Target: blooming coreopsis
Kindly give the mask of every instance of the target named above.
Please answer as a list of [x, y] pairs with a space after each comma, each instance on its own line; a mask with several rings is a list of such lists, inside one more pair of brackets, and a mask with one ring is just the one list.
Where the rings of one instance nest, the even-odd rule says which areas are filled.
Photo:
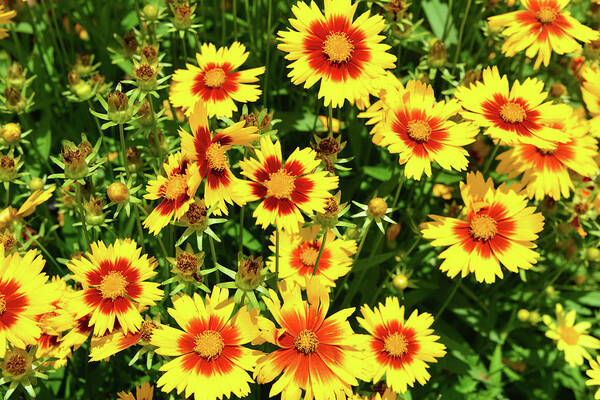
[[508, 37], [502, 47], [502, 52], [509, 57], [525, 50], [525, 55], [530, 58], [537, 57], [533, 68], [538, 69], [541, 64], [548, 66], [553, 51], [558, 54], [562, 54], [574, 52], [581, 50], [581, 46], [576, 39], [585, 43], [600, 38], [600, 33], [582, 24], [570, 15], [565, 9], [570, 0], [527, 0], [522, 2], [524, 9], [488, 18], [490, 27], [504, 27], [503, 35]]
[[380, 34], [385, 26], [383, 18], [379, 16], [370, 16], [368, 11], [353, 19], [358, 3], [352, 4], [351, 0], [325, 0], [324, 14], [312, 0], [310, 5], [301, 1], [291, 8], [295, 17], [289, 20], [294, 30], [278, 31], [280, 43], [277, 48], [288, 53], [285, 58], [293, 62], [288, 67], [292, 69], [289, 74], [294, 84], [303, 84], [306, 89], [321, 81], [318, 97], [323, 98], [326, 106], [341, 107], [347, 99], [350, 103], [367, 97], [374, 92], [370, 81], [384, 74], [385, 70], [395, 67], [396, 57], [386, 52], [391, 46], [381, 43], [385, 37]]
[[246, 103], [256, 101], [261, 92], [257, 85], [253, 83], [258, 81], [258, 75], [263, 74], [266, 68], [262, 67], [245, 70], [237, 70], [247, 59], [249, 54], [244, 45], [235, 41], [230, 47], [222, 47], [217, 50], [214, 44], [202, 44], [200, 52], [196, 56], [198, 66], [187, 64], [185, 69], [179, 69], [174, 72], [170, 98], [172, 104], [176, 107], [182, 107], [191, 113], [195, 103], [200, 101], [206, 103], [208, 116], [222, 116], [231, 117], [233, 112], [237, 110], [236, 102]]
[[471, 272], [479, 282], [493, 283], [497, 277], [503, 278], [502, 265], [511, 272], [518, 272], [519, 268], [530, 269], [537, 261], [539, 254], [531, 249], [536, 246], [531, 242], [537, 239], [537, 233], [542, 230], [544, 218], [541, 213], [536, 213], [535, 208], [528, 206], [526, 196], [503, 186], [495, 189], [491, 179], [485, 181], [482, 173], [468, 173], [466, 183], [461, 183], [461, 194], [465, 207], [464, 214], [466, 218], [461, 219], [432, 215], [433, 222], [424, 223], [421, 230], [424, 237], [432, 240], [432, 246], [450, 246], [437, 257], [444, 260], [439, 268], [453, 278], [460, 273], [463, 278]]

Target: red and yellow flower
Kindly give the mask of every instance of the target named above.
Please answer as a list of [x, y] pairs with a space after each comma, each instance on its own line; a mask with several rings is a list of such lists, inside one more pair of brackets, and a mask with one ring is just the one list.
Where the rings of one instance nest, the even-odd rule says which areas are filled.
[[198, 65], [186, 64], [186, 69], [179, 69], [174, 72], [170, 95], [170, 101], [176, 107], [183, 107], [188, 113], [192, 111], [195, 103], [201, 101], [207, 104], [208, 117], [219, 116], [231, 117], [233, 112], [237, 110], [236, 102], [244, 103], [257, 101], [261, 93], [259, 86], [251, 83], [258, 82], [258, 75], [264, 73], [265, 67], [255, 68], [241, 71], [237, 70], [247, 59], [249, 54], [244, 45], [236, 41], [229, 47], [222, 47], [217, 50], [214, 44], [202, 44], [200, 53], [195, 54]]
[[439, 336], [433, 335], [433, 329], [430, 328], [435, 319], [428, 313], [419, 314], [417, 310], [413, 311], [405, 322], [405, 307], [399, 305], [398, 297], [387, 297], [384, 304], [380, 304], [372, 310], [366, 304], [361, 307], [362, 318], [358, 316], [357, 321], [370, 335], [367, 347], [365, 351], [371, 364], [371, 379], [375, 382], [380, 381], [385, 374], [386, 384], [398, 393], [405, 393], [408, 387], [414, 387], [415, 380], [423, 386], [429, 379], [428, 363], [434, 363], [446, 354], [446, 347], [442, 344], [437, 342]]
[[226, 152], [234, 145], [249, 146], [251, 142], [259, 138], [256, 127], [244, 127], [245, 121], [239, 122], [225, 129], [214, 135], [210, 133], [205, 105], [200, 101], [194, 106], [194, 110], [189, 119], [192, 135], [181, 128], [180, 132], [182, 152], [184, 159], [192, 160], [193, 166], [189, 186], [196, 189], [206, 177], [206, 182], [204, 190], [204, 197], [207, 207], [218, 204], [218, 210], [227, 214], [227, 204], [232, 204], [234, 201], [240, 205], [245, 204], [240, 196], [239, 180], [232, 173]]
[[587, 43], [600, 38], [600, 33], [582, 24], [572, 17], [570, 12], [564, 10], [570, 0], [523, 0], [522, 3], [525, 9], [511, 12], [489, 18], [489, 24], [491, 28], [504, 28], [503, 35], [508, 37], [502, 47], [502, 51], [506, 56], [511, 57], [527, 48], [525, 55], [530, 58], [537, 56], [533, 69], [538, 69], [542, 62], [545, 66], [549, 65], [552, 51], [558, 54], [565, 54], [580, 51], [582, 47], [576, 40]]
[[[321, 228], [319, 224], [301, 229], [299, 233], [294, 234], [286, 232], [280, 233], [279, 264], [279, 278], [287, 281], [290, 286], [295, 283], [306, 289], [307, 279], [316, 279], [326, 288], [335, 286], [335, 281], [349, 272], [353, 261], [352, 257], [357, 248], [356, 241], [337, 238], [333, 232], [329, 231], [327, 237], [316, 272], [313, 277], [313, 271], [322, 243], [322, 238], [317, 241], [317, 236]], [[268, 262], [269, 267], [274, 273], [276, 269], [275, 255]], [[275, 252], [276, 237], [275, 232], [271, 237], [271, 250]]]
[[594, 116], [600, 115], [600, 69], [597, 67], [594, 68], [590, 67], [585, 67], [582, 72], [583, 80], [581, 87], [582, 97], [589, 112]]
[[140, 327], [137, 331], [133, 332], [124, 333], [120, 330], [116, 330], [102, 336], [94, 336], [91, 341], [90, 362], [98, 361], [106, 359], [120, 352], [137, 344], [144, 346], [149, 346], [153, 333], [159, 328], [159, 323], [150, 319], [146, 316]]
[[264, 199], [253, 213], [257, 224], [265, 228], [270, 225], [276, 225], [280, 228], [294, 234], [299, 231], [299, 224], [305, 222], [300, 210], [310, 214], [314, 212], [323, 213], [328, 200], [331, 196], [329, 191], [337, 189], [338, 183], [338, 177], [329, 175], [327, 171], [314, 172], [320, 163], [314, 150], [307, 148], [294, 150], [284, 165], [283, 161], [280, 142], [273, 143], [269, 137], [262, 137], [260, 143], [260, 150], [255, 150], [256, 158], [247, 158], [239, 162], [242, 169], [241, 174], [252, 180], [245, 191], [247, 201]]
[[184, 393], [185, 399], [193, 395], [198, 399], [219, 399], [233, 395], [243, 397], [249, 394], [252, 380], [247, 371], [251, 371], [262, 353], [242, 346], [252, 341], [259, 335], [257, 324], [257, 315], [242, 308], [232, 315], [235, 304], [233, 299], [229, 299], [228, 290], [215, 286], [211, 294], [204, 300], [197, 293], [192, 297], [185, 295], [173, 300], [173, 306], [168, 311], [182, 329], [178, 329], [163, 325], [152, 334], [151, 344], [157, 347], [156, 353], [174, 358], [160, 368], [164, 373], [158, 381], [157, 386], [167, 393], [176, 389], [178, 394]]
[[371, 84], [372, 80], [384, 74], [386, 69], [395, 68], [396, 57], [386, 52], [391, 46], [381, 43], [385, 37], [379, 33], [386, 27], [382, 16], [369, 16], [369, 12], [362, 13], [355, 21], [354, 16], [358, 3], [352, 4], [350, 0], [325, 0], [324, 15], [314, 2], [309, 5], [301, 1], [291, 8], [295, 17], [289, 20], [294, 30], [278, 31], [280, 43], [277, 48], [287, 53], [285, 58], [293, 62], [289, 66], [292, 83], [309, 88], [321, 80], [318, 98], [324, 98], [325, 106], [342, 107], [346, 99], [352, 103], [366, 98], [375, 91]]
[[308, 303], [302, 299], [300, 287], [296, 285], [288, 289], [284, 284], [281, 288], [283, 304], [281, 304], [275, 291], [270, 290], [268, 298], [262, 298], [280, 328], [264, 317], [260, 321], [263, 339], [279, 348], [259, 359], [254, 375], [258, 383], [264, 384], [280, 377], [272, 386], [269, 395], [273, 397], [281, 393], [281, 398], [292, 400], [300, 399], [304, 390], [304, 399], [324, 400], [334, 398], [345, 398], [352, 394], [352, 387], [358, 384], [357, 377], [362, 378], [366, 376], [365, 366], [358, 348], [363, 345], [365, 335], [355, 335], [347, 320], [355, 308], [344, 309], [326, 318], [329, 307], [329, 296], [316, 281], [307, 288]]
[[444, 169], [465, 170], [468, 164], [467, 157], [468, 153], [463, 147], [473, 142], [479, 131], [478, 127], [468, 122], [458, 123], [449, 120], [461, 110], [457, 100], [436, 102], [432, 87], [419, 81], [409, 81], [405, 89], [400, 89], [393, 94], [387, 93], [385, 100], [386, 108], [383, 112], [384, 116], [374, 127], [375, 136], [382, 136], [379, 145], [386, 148], [392, 153], [399, 153], [399, 164], [405, 164], [404, 173], [407, 177], [419, 180], [424, 173], [431, 177], [431, 165], [434, 160]]
[[107, 247], [102, 241], [91, 244], [91, 250], [83, 257], [71, 260], [67, 267], [74, 273], [74, 279], [82, 284], [84, 290], [78, 295], [82, 301], [78, 302], [77, 319], [90, 315], [88, 326], [93, 326], [94, 335], [103, 335], [106, 331], [111, 332], [117, 327], [121, 328], [125, 334], [139, 330], [143, 321], [139, 311], [139, 307], [154, 305], [162, 296], [163, 292], [158, 288], [159, 284], [146, 281], [156, 275], [155, 268], [157, 264], [155, 259], [141, 254], [141, 250], [133, 240], [119, 240]]
[[521, 181], [525, 186], [525, 190], [528, 196], [537, 200], [542, 200], [546, 195], [558, 201], [561, 197], [568, 198], [574, 187], [570, 174], [573, 171], [585, 177], [591, 177], [599, 170], [594, 158], [597, 154], [597, 148], [595, 139], [587, 133], [587, 128], [574, 116], [562, 122], [554, 122], [553, 128], [558, 129], [561, 135], [571, 139], [565, 143], [558, 143], [555, 149], [551, 150], [538, 148], [537, 146], [528, 144], [517, 144], [511, 149], [497, 156], [500, 161], [497, 167], [498, 173], [507, 174], [510, 179], [523, 174]]
[[534, 145], [545, 149], [553, 149], [558, 141], [569, 141], [561, 136], [560, 132], [551, 127], [551, 123], [565, 119], [570, 115], [570, 108], [565, 105], [557, 105], [544, 101], [548, 95], [543, 90], [544, 83], [534, 78], [528, 78], [522, 83], [515, 81], [511, 89], [506, 74], [501, 77], [496, 66], [483, 70], [483, 81], [472, 84], [470, 88], [460, 87], [456, 91], [455, 95], [465, 110], [461, 114], [465, 119], [473, 121], [480, 126], [487, 128], [485, 133], [493, 139], [498, 140], [505, 144], [525, 143]]
[[4, 255], [4, 247], [0, 245], [0, 358], [4, 357], [9, 344], [13, 347], [23, 349], [27, 346], [35, 344], [42, 333], [38, 320], [42, 314], [52, 311], [52, 302], [56, 295], [47, 283], [47, 275], [42, 272], [46, 261], [33, 250], [28, 251], [24, 256], [14, 253], [8, 256]]
[[143, 223], [144, 227], [155, 235], [159, 233], [161, 229], [168, 225], [172, 218], [179, 219], [186, 213], [190, 206], [194, 201], [194, 197], [197, 187], [190, 186], [190, 182], [192, 175], [192, 164], [190, 160], [185, 158], [180, 151], [169, 156], [167, 161], [163, 166], [165, 175], [157, 176], [155, 180], [149, 181], [144, 198], [150, 200], [156, 200], [161, 199], [160, 203], [146, 218]]
[[463, 278], [473, 272], [478, 282], [494, 283], [496, 277], [503, 278], [502, 265], [510, 271], [516, 273], [520, 269], [530, 269], [537, 261], [539, 254], [531, 249], [536, 245], [532, 242], [538, 238], [537, 233], [542, 230], [544, 218], [541, 213], [536, 213], [534, 207], [528, 207], [526, 196], [503, 185], [495, 190], [491, 178], [485, 181], [481, 173], [468, 173], [466, 184], [461, 182], [461, 193], [465, 206], [464, 213], [467, 219], [460, 219], [431, 215], [433, 222], [425, 223], [421, 230], [424, 237], [432, 240], [432, 246], [450, 246], [437, 257], [444, 260], [439, 268], [453, 278], [460, 273]]

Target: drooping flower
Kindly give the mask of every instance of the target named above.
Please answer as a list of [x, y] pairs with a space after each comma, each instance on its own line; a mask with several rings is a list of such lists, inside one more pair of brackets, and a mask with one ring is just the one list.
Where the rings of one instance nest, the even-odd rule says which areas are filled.
[[78, 310], [76, 318], [81, 318], [90, 314], [88, 326], [93, 326], [94, 335], [103, 335], [106, 331], [112, 332], [118, 323], [124, 334], [137, 331], [141, 326], [143, 321], [138, 308], [142, 306], [154, 305], [156, 301], [162, 298], [162, 290], [158, 288], [159, 284], [146, 281], [156, 275], [155, 268], [157, 264], [155, 259], [141, 254], [141, 250], [134, 241], [129, 239], [125, 240], [119, 239], [107, 247], [101, 240], [92, 244], [90, 250], [85, 256], [78, 259], [72, 259], [67, 266], [74, 274], [74, 279], [82, 284], [84, 289], [80, 294], [81, 302], [78, 302]]
[[245, 122], [239, 122], [213, 135], [210, 131], [204, 102], [197, 102], [189, 119], [192, 135], [182, 129], [180, 130], [181, 144], [183, 157], [192, 161], [193, 165], [189, 185], [196, 189], [205, 178], [204, 197], [207, 207], [211, 207], [216, 204], [221, 212], [227, 213], [227, 204], [237, 203], [243, 205], [243, 200], [240, 196], [239, 179], [234, 176], [231, 170], [227, 155], [227, 151], [234, 145], [249, 146], [251, 142], [259, 138], [256, 127], [244, 127]]
[[468, 164], [467, 157], [468, 153], [463, 147], [473, 142], [480, 129], [468, 122], [458, 123], [449, 120], [462, 109], [456, 100], [436, 102], [432, 87], [419, 81], [409, 81], [405, 89], [401, 89], [392, 94], [388, 93], [385, 98], [386, 108], [383, 112], [384, 116], [374, 127], [375, 135], [381, 135], [382, 139], [378, 144], [388, 149], [392, 153], [399, 153], [399, 164], [405, 164], [404, 173], [407, 177], [420, 180], [423, 173], [431, 177], [431, 165], [434, 160], [444, 169], [465, 170]]
[[[597, 360], [591, 359], [589, 361], [590, 369], [586, 370], [586, 374], [590, 379], [586, 380], [586, 386], [600, 386], [600, 355], [595, 359]], [[600, 388], [596, 390], [594, 397], [595, 400], [600, 400]]]
[[176, 107], [182, 107], [188, 112], [192, 112], [195, 103], [201, 101], [207, 104], [208, 117], [219, 116], [231, 117], [233, 112], [238, 110], [235, 102], [247, 103], [256, 101], [262, 93], [257, 84], [250, 84], [258, 81], [258, 75], [264, 73], [265, 67], [256, 68], [240, 71], [236, 71], [247, 59], [249, 54], [244, 45], [235, 41], [230, 47], [222, 47], [217, 50], [214, 44], [203, 44], [199, 53], [195, 54], [198, 65], [186, 64], [186, 69], [179, 69], [174, 72], [170, 96], [170, 101]]
[[[317, 236], [321, 228], [319, 224], [301, 229], [299, 233], [294, 234], [286, 232], [280, 233], [279, 264], [279, 278], [287, 281], [290, 286], [295, 283], [306, 289], [306, 280], [313, 277], [313, 271], [322, 243], [322, 238], [317, 241]], [[318, 280], [322, 286], [327, 288], [335, 286], [335, 281], [349, 272], [353, 261], [352, 256], [356, 251], [356, 241], [337, 238], [333, 232], [329, 231], [314, 278]], [[272, 272], [276, 271], [275, 255], [269, 259], [268, 265]], [[276, 237], [275, 232], [271, 237], [271, 244], [270, 249], [275, 252]]]
[[150, 200], [156, 200], [161, 199], [160, 203], [146, 218], [143, 223], [144, 227], [155, 235], [170, 222], [171, 218], [179, 219], [185, 214], [190, 206], [194, 201], [194, 197], [197, 187], [190, 186], [190, 181], [192, 174], [192, 164], [190, 160], [185, 158], [180, 151], [169, 156], [167, 161], [163, 166], [165, 175], [157, 176], [155, 180], [149, 181], [144, 198]]
[[246, 192], [246, 200], [250, 201], [264, 199], [253, 213], [257, 224], [265, 228], [270, 225], [276, 225], [281, 229], [294, 233], [298, 232], [300, 223], [305, 222], [300, 210], [306, 213], [323, 213], [328, 199], [332, 195], [328, 192], [338, 187], [338, 177], [329, 175], [327, 171], [314, 172], [320, 163], [314, 150], [307, 148], [294, 150], [284, 165], [283, 161], [280, 142], [273, 143], [269, 137], [262, 137], [260, 143], [260, 150], [255, 150], [256, 158], [247, 158], [239, 162], [242, 169], [241, 174], [252, 180], [248, 185]]
[[173, 300], [173, 306], [168, 311], [182, 329], [177, 329], [164, 325], [154, 332], [150, 343], [157, 347], [156, 353], [174, 358], [160, 368], [164, 373], [158, 381], [157, 386], [167, 393], [176, 389], [178, 394], [184, 393], [183, 397], [188, 398], [193, 395], [197, 399], [219, 399], [233, 395], [243, 397], [249, 394], [252, 380], [247, 371], [251, 371], [262, 353], [242, 346], [256, 339], [259, 333], [257, 326], [256, 315], [242, 308], [232, 315], [235, 304], [233, 299], [229, 299], [227, 290], [215, 286], [212, 293], [203, 300], [197, 293], [192, 297], [185, 295]]
[[460, 219], [431, 215], [433, 222], [425, 223], [421, 229], [424, 238], [433, 240], [431, 245], [450, 247], [437, 256], [444, 260], [439, 268], [453, 278], [460, 273], [463, 278], [473, 272], [478, 282], [494, 283], [496, 277], [503, 278], [502, 265], [511, 272], [518, 272], [519, 268], [530, 269], [540, 255], [531, 249], [536, 246], [532, 242], [538, 238], [537, 233], [542, 230], [544, 218], [541, 213], [536, 213], [534, 207], [528, 207], [526, 196], [511, 188], [507, 188], [503, 185], [495, 190], [491, 177], [486, 181], [481, 173], [468, 173], [466, 183], [461, 183], [461, 193], [465, 206], [464, 213], [467, 219]]
[[560, 304], [556, 304], [555, 308], [556, 318], [556, 322], [548, 315], [543, 315], [543, 321], [549, 329], [546, 332], [546, 336], [556, 342], [558, 350], [564, 352], [565, 361], [571, 366], [578, 366], [582, 365], [585, 359], [591, 360], [592, 358], [586, 349], [600, 349], [600, 340], [587, 334], [592, 324], [589, 322], [583, 322], [575, 323], [576, 315], [576, 311], [572, 310], [565, 314], [564, 307]]
[[269, 298], [263, 297], [265, 303], [279, 327], [265, 317], [260, 320], [263, 339], [279, 348], [259, 359], [254, 375], [258, 383], [263, 384], [279, 378], [272, 386], [268, 396], [272, 397], [281, 393], [281, 399], [300, 399], [304, 390], [304, 399], [325, 400], [335, 398], [344, 398], [352, 394], [352, 387], [358, 384], [357, 377], [362, 378], [366, 377], [365, 365], [358, 350], [364, 343], [364, 335], [356, 335], [346, 319], [353, 313], [354, 308], [345, 309], [327, 317], [329, 306], [329, 296], [318, 282], [311, 282], [307, 289], [308, 302], [302, 299], [300, 288], [297, 284], [290, 287], [282, 285], [281, 289], [283, 305], [275, 291], [269, 289]]
[[493, 28], [505, 28], [503, 34], [508, 37], [502, 47], [502, 51], [506, 56], [511, 57], [527, 49], [525, 55], [530, 58], [537, 56], [533, 69], [538, 69], [542, 62], [545, 66], [549, 65], [552, 51], [558, 54], [565, 54], [579, 51], [582, 47], [576, 40], [587, 43], [600, 38], [600, 33], [584, 25], [571, 16], [570, 12], [564, 10], [570, 0], [525, 0], [521, 2], [526, 9], [511, 12], [489, 18], [489, 25]]
[[39, 316], [53, 310], [52, 302], [55, 295], [47, 284], [47, 276], [42, 271], [46, 261], [33, 250], [28, 251], [24, 256], [14, 253], [5, 257], [4, 247], [0, 245], [0, 358], [4, 358], [8, 345], [22, 349], [29, 345], [33, 345], [42, 333], [38, 323]]
[[4, 230], [14, 223], [22, 220], [33, 213], [38, 206], [48, 200], [52, 195], [55, 189], [55, 186], [51, 186], [47, 189], [43, 190], [40, 189], [35, 191], [26, 199], [18, 210], [10, 206], [0, 211], [0, 230]]
[[296, 85], [303, 84], [306, 89], [321, 81], [318, 97], [323, 98], [326, 106], [341, 107], [346, 100], [352, 103], [361, 101], [376, 90], [371, 85], [371, 81], [383, 75], [386, 69], [395, 68], [396, 57], [386, 52], [391, 46], [381, 43], [385, 37], [379, 34], [386, 27], [382, 16], [370, 16], [368, 11], [362, 14], [354, 21], [354, 16], [358, 3], [352, 4], [350, 0], [325, 0], [324, 15], [313, 0], [310, 5], [300, 1], [291, 9], [295, 17], [288, 20], [295, 30], [279, 31], [278, 38], [282, 43], [278, 44], [279, 49], [288, 53], [285, 58], [291, 61], [289, 76]]
[[119, 392], [117, 395], [119, 396], [117, 400], [153, 400], [153, 393], [154, 389], [148, 382], [144, 382], [138, 387], [136, 387], [136, 393], [135, 397], [131, 392]]
[[542, 149], [534, 145], [526, 144], [517, 144], [511, 149], [497, 156], [500, 161], [497, 167], [498, 173], [507, 174], [510, 179], [523, 174], [521, 181], [525, 186], [525, 190], [528, 196], [537, 200], [542, 200], [546, 195], [556, 200], [569, 197], [574, 187], [570, 174], [573, 171], [585, 177], [591, 177], [599, 170], [594, 158], [597, 154], [597, 148], [595, 139], [587, 133], [586, 127], [575, 116], [564, 121], [554, 123], [552, 127], [559, 130], [561, 135], [571, 139], [565, 143], [558, 143], [554, 150]]
[[541, 148], [553, 149], [558, 141], [568, 141], [568, 138], [561, 137], [560, 132], [550, 126], [551, 123], [565, 119], [569, 116], [569, 106], [543, 102], [547, 96], [543, 89], [544, 83], [534, 78], [528, 78], [522, 83], [515, 81], [511, 89], [506, 75], [501, 76], [496, 66], [483, 70], [483, 81], [472, 84], [470, 88], [460, 87], [456, 91], [455, 95], [465, 110], [461, 113], [464, 118], [486, 128], [485, 133], [493, 139], [499, 140], [505, 144], [525, 143], [535, 145]]
[[446, 354], [446, 347], [442, 344], [437, 342], [439, 336], [433, 335], [433, 330], [430, 328], [434, 321], [433, 317], [428, 313], [419, 314], [417, 310], [413, 311], [405, 322], [405, 307], [399, 305], [398, 297], [387, 297], [385, 303], [381, 303], [371, 311], [369, 305], [363, 305], [361, 309], [362, 317], [357, 318], [358, 322], [370, 335], [369, 342], [365, 350], [371, 364], [371, 379], [376, 383], [385, 375], [386, 384], [398, 393], [405, 393], [408, 387], [414, 387], [415, 380], [423, 386], [429, 379], [428, 364], [435, 362]]

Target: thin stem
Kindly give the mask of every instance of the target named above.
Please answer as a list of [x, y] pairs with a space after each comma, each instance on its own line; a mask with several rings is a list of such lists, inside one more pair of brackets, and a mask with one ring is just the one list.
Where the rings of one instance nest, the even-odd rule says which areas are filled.
[[270, 51], [271, 47], [270, 43], [271, 39], [271, 31], [272, 9], [272, 0], [267, 0], [267, 21], [266, 44], [266, 53], [265, 76], [264, 80], [263, 101], [263, 105], [267, 107], [269, 80], [269, 76], [270, 68], [269, 70], [270, 58]]
[[187, 36], [185, 33], [184, 36], [182, 40], [183, 53], [184, 63], [184, 67], [187, 62], [188, 57], [187, 56]]
[[244, 223], [244, 219], [245, 209], [242, 205], [240, 213], [239, 230], [239, 234], [238, 243], [239, 241], [238, 248], [238, 253], [242, 253], [243, 249], [243, 239]]
[[211, 255], [214, 266], [216, 269], [215, 274], [216, 272], [216, 280], [218, 284], [220, 281], [220, 277], [219, 273], [217, 260], [216, 256], [216, 252], [213, 239], [209, 235], [209, 242], [211, 253]]
[[442, 41], [443, 43], [446, 39], [449, 32], [450, 21], [451, 19], [451, 15], [453, 4], [453, 0], [449, 0], [448, 8], [442, 37]]
[[484, 174], [487, 175], [493, 162], [494, 158], [495, 158], [500, 146], [499, 142], [498, 144], [495, 145], [494, 148], [489, 156], [484, 168], [483, 171]]
[[318, 267], [323, 251], [324, 250], [327, 237], [328, 229], [326, 229], [323, 235], [322, 240], [320, 245], [320, 249], [314, 266], [312, 275], [315, 275], [318, 269]]
[[79, 209], [80, 217], [82, 224], [85, 240], [87, 245], [87, 249], [89, 249], [91, 245], [87, 229], [87, 225], [85, 219], [85, 213], [82, 202], [81, 184], [76, 184], [76, 192], [77, 204]]
[[358, 260], [367, 236], [370, 228], [372, 224], [370, 223], [369, 223], [366, 228], [364, 232], [356, 252], [354, 259], [354, 261]]
[[10, 205], [10, 182], [6, 182], [5, 189], [6, 187], [6, 192], [5, 203], [7, 207]]
[[236, 42], [238, 38], [237, 21], [237, 0], [233, 0], [232, 3], [233, 23], [234, 39]]
[[328, 137], [332, 137], [333, 129], [333, 125], [332, 127], [333, 121], [333, 110], [332, 103], [329, 104], [328, 115]]
[[467, 0], [467, 4], [465, 10], [462, 21], [460, 26], [458, 40], [456, 50], [454, 57], [452, 67], [454, 71], [455, 68], [457, 63], [461, 48], [463, 36], [467, 18], [469, 13], [472, 2], [472, 0]]
[[221, 0], [222, 19], [221, 23], [222, 27], [221, 38], [221, 43], [224, 47], [225, 46], [226, 26], [226, 4], [225, 0]]
[[246, 18], [247, 24], [248, 22], [249, 31], [248, 33], [250, 38], [250, 42], [252, 47], [252, 51], [256, 49], [254, 41], [254, 36], [253, 25], [255, 25], [251, 22], [250, 13], [250, 7], [249, 2], [248, 0], [244, 0], [245, 4]]
[[440, 318], [452, 299], [455, 295], [462, 283], [462, 277], [458, 279], [455, 282], [450, 294], [447, 296], [443, 304], [438, 311], [435, 316], [434, 319], [436, 321]]
[[401, 172], [400, 182], [399, 183], [396, 190], [393, 201], [392, 206], [392, 208], [395, 208], [397, 203], [399, 199], [399, 196], [401, 192], [401, 190], [406, 179], [405, 180], [405, 175]]
[[[128, 181], [131, 182], [131, 179], [128, 162], [126, 154], [126, 142], [125, 140], [123, 124], [119, 124], [119, 130], [121, 146], [122, 153], [123, 163]], [[144, 235], [139, 214], [138, 208], [134, 206], [133, 208], [134, 214], [134, 218], [136, 219], [136, 223], [138, 231], [139, 241], [143, 252], [144, 250]]]

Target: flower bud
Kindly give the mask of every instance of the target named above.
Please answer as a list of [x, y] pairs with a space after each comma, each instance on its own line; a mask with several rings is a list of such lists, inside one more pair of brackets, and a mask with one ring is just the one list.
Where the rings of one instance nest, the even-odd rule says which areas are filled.
[[30, 355], [24, 350], [15, 348], [6, 352], [2, 365], [2, 374], [9, 377], [13, 379], [17, 379], [22, 377], [28, 373], [32, 371], [32, 359]]
[[142, 163], [141, 154], [138, 148], [134, 147], [128, 147], [126, 150], [126, 156], [128, 163], [127, 163], [129, 171], [134, 171], [142, 168]]
[[251, 255], [252, 256], [246, 257], [242, 256], [238, 262], [238, 271], [235, 277], [235, 282], [238, 288], [245, 291], [250, 291], [256, 289], [263, 281], [262, 271], [264, 264], [261, 256], [256, 257]]
[[202, 267], [204, 260], [204, 253], [202, 252], [196, 254], [190, 251], [185, 251], [179, 253], [176, 258], [175, 264], [175, 268], [174, 272], [178, 274], [185, 280], [202, 281], [202, 275], [199, 275], [200, 270]]
[[75, 61], [74, 70], [81, 76], [87, 76], [91, 74], [94, 68], [93, 63], [93, 56], [88, 54], [78, 54]]
[[524, 309], [520, 309], [517, 314], [518, 319], [523, 322], [529, 321], [530, 313], [528, 310]]
[[103, 212], [104, 204], [101, 199], [94, 197], [90, 197], [89, 201], [85, 202], [83, 206], [86, 212], [85, 219], [88, 224], [93, 226], [100, 225], [104, 222], [105, 216]]
[[88, 166], [86, 160], [87, 155], [85, 153], [81, 148], [70, 145], [65, 145], [63, 152], [61, 153], [61, 157], [65, 165], [65, 176], [68, 178], [76, 180], [76, 179], [80, 179], [86, 176], [88, 171]]
[[529, 319], [530, 323], [535, 324], [539, 323], [541, 319], [541, 317], [538, 311], [531, 311], [529, 314]]
[[391, 224], [388, 228], [386, 233], [386, 237], [388, 242], [393, 242], [397, 237], [401, 231], [402, 227], [403, 226], [399, 223], [394, 223], [396, 224]]
[[555, 98], [559, 98], [567, 94], [567, 91], [566, 86], [560, 83], [554, 83], [551, 87], [549, 92], [551, 97]]
[[18, 176], [18, 159], [14, 159], [12, 155], [2, 155], [0, 158], [0, 181], [9, 182], [14, 181]]
[[208, 211], [203, 200], [198, 200], [190, 205], [187, 211], [182, 218], [182, 221], [188, 225], [188, 227], [197, 231], [204, 231], [208, 225]]
[[139, 117], [137, 121], [138, 122], [143, 126], [145, 127], [149, 127], [153, 125], [154, 123], [152, 113], [152, 109], [151, 111], [150, 105], [147, 99], [144, 99], [144, 101], [141, 105], [137, 113]]
[[43, 188], [44, 184], [44, 180], [38, 177], [35, 177], [31, 179], [28, 186], [31, 191], [33, 192], [37, 190], [41, 190]]
[[377, 197], [370, 200], [368, 204], [368, 208], [367, 213], [373, 218], [382, 218], [386, 213], [388, 206], [386, 202], [383, 198]]
[[587, 258], [590, 261], [594, 261], [592, 262], [599, 261], [600, 259], [600, 250], [597, 248], [588, 248], [586, 252]]
[[11, 112], [19, 113], [25, 110], [26, 106], [26, 99], [22, 95], [21, 90], [15, 87], [7, 86], [4, 92], [4, 94], [6, 101], [6, 106]]
[[114, 112], [127, 110], [128, 106], [128, 96], [117, 89], [116, 91], [110, 94], [107, 101], [109, 107], [109, 111]]
[[13, 62], [7, 71], [7, 78], [6, 76], [7, 85], [15, 87], [22, 89], [24, 84], [26, 80], [23, 74], [23, 70], [21, 65], [17, 62]]
[[159, 13], [159, 9], [157, 5], [152, 3], [148, 3], [150, 4], [145, 5], [142, 11], [145, 18], [150, 21], [154, 21], [157, 20]]
[[2, 137], [8, 144], [12, 144], [18, 142], [21, 136], [21, 129], [19, 125], [15, 123], [7, 123], [2, 129]]
[[107, 188], [107, 195], [110, 200], [115, 203], [126, 203], [129, 198], [129, 191], [128, 187], [124, 184], [120, 182], [114, 182]]
[[190, 6], [186, 4], [177, 4], [173, 9], [174, 17], [173, 24], [176, 28], [180, 30], [184, 30], [188, 29], [191, 25], [192, 14], [194, 10]]
[[9, 231], [5, 231], [0, 238], [0, 246], [4, 247], [5, 254], [11, 253], [16, 247], [17, 243], [17, 242], [15, 238]]
[[404, 274], [400, 273], [393, 277], [392, 284], [397, 290], [401, 291], [405, 290], [408, 286], [408, 277]]
[[431, 67], [438, 68], [444, 66], [447, 60], [446, 52], [446, 48], [443, 42], [438, 39], [434, 39], [432, 43], [430, 43], [431, 47], [429, 53], [428, 61]]
[[158, 51], [156, 47], [151, 45], [147, 45], [142, 48], [141, 53], [142, 56], [148, 64], [152, 64], [153, 65], [157, 63], [158, 59]]
[[144, 63], [137, 67], [135, 74], [138, 86], [145, 91], [150, 91], [156, 88], [157, 84], [157, 69], [148, 64]]
[[122, 41], [124, 52], [126, 56], [130, 57], [137, 52], [138, 46], [138, 42], [135, 36], [135, 34], [133, 30], [129, 30], [123, 37], [123, 41]]

